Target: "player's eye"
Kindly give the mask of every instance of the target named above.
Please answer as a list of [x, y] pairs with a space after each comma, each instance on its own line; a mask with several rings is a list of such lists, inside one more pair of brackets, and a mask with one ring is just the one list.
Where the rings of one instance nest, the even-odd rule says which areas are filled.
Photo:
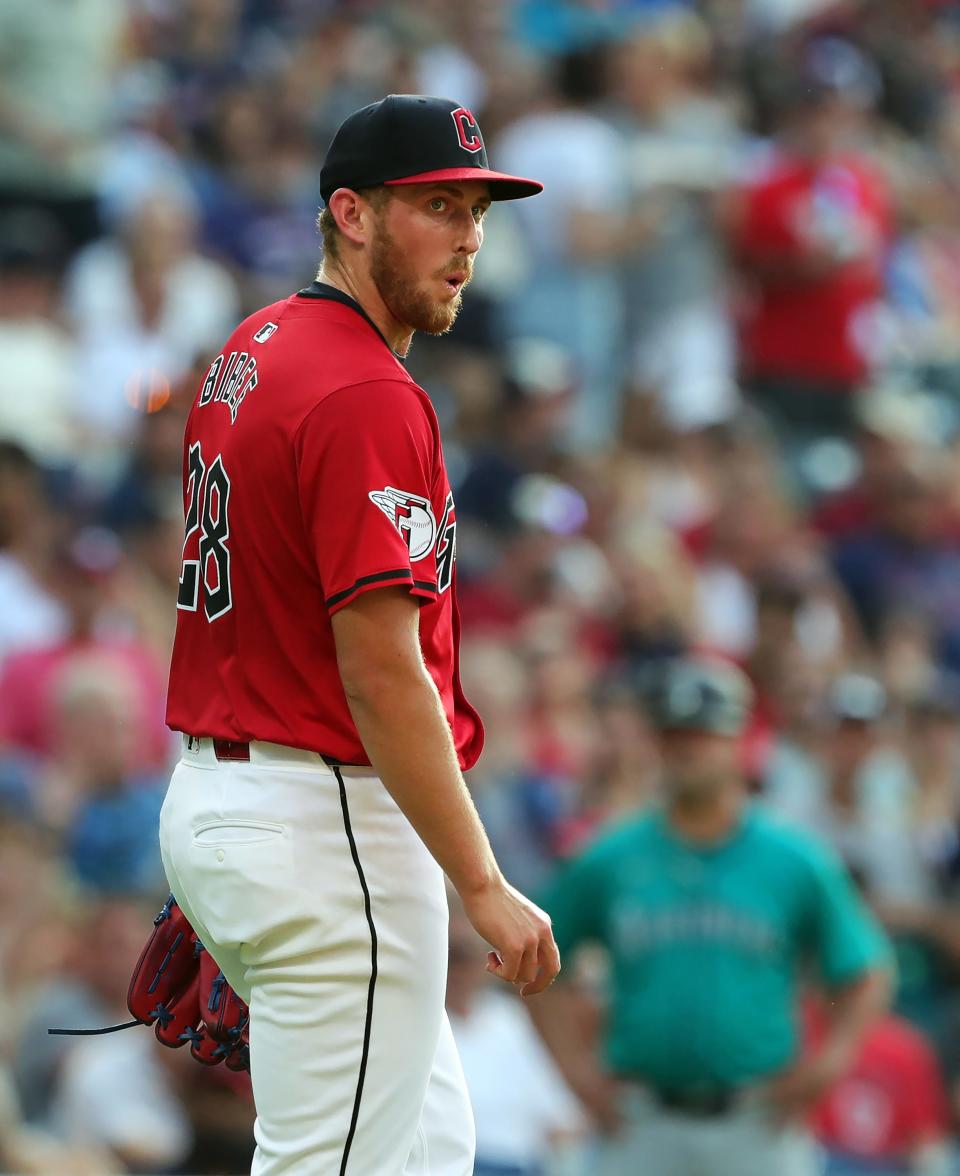
[[447, 201], [443, 198], [435, 197], [430, 200], [429, 205], [430, 209], [435, 212], [441, 212], [445, 210]]
[[485, 215], [487, 210], [486, 206], [473, 206], [472, 212], [475, 222], [481, 223]]

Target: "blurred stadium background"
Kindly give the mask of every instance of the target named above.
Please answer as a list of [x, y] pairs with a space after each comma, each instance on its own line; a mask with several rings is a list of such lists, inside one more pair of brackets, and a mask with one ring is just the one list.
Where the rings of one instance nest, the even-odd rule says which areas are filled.
[[[593, 830], [646, 802], [657, 789], [657, 755], [642, 710], [619, 685], [633, 671], [684, 649], [713, 650], [746, 667], [759, 696], [742, 754], [758, 796], [840, 849], [892, 937], [900, 966], [896, 1007], [934, 1061], [926, 1110], [913, 1120], [890, 1090], [851, 1105], [848, 1136], [861, 1144], [865, 1172], [911, 1172], [911, 1148], [952, 1139], [960, 1124], [960, 28], [960, 5], [946, 0], [483, 0], [2, 0], [0, 4], [0, 1092], [0, 1169], [36, 1173], [241, 1173], [248, 1170], [252, 1111], [246, 1080], [159, 1048], [146, 1030], [93, 1039], [47, 1038], [45, 1026], [120, 1020], [129, 971], [165, 891], [154, 829], [175, 744], [161, 722], [182, 536], [179, 440], [198, 375], [240, 316], [311, 281], [318, 261], [317, 178], [326, 142], [346, 113], [393, 90], [450, 95], [478, 114], [494, 164], [545, 181], [543, 197], [493, 209], [472, 290], [450, 339], [417, 339], [409, 365], [439, 411], [459, 511], [465, 678], [490, 735], [470, 782], [508, 876], [535, 893]], [[458, 1030], [484, 1131], [506, 1089], [514, 1109], [516, 1174], [589, 1172], [590, 1130], [507, 997], [472, 1024], [469, 1003], [487, 996], [457, 989]], [[909, 1123], [895, 1154], [882, 1154], [891, 1115]]]

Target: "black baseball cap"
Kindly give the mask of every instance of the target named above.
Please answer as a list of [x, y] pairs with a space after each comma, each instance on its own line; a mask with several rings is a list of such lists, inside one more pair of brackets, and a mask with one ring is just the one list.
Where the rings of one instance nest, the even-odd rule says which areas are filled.
[[392, 94], [351, 114], [339, 127], [328, 150], [320, 175], [320, 194], [325, 203], [338, 188], [358, 189], [372, 186], [438, 182], [488, 181], [492, 200], [509, 200], [532, 196], [543, 190], [541, 182], [490, 170], [480, 129], [472, 112], [453, 100], [422, 95]]
[[641, 697], [648, 715], [654, 726], [662, 730], [690, 730], [711, 732], [732, 737], [739, 735], [745, 728], [751, 712], [754, 696], [753, 688], [745, 674], [732, 664], [702, 657], [689, 656], [665, 661], [646, 675]]

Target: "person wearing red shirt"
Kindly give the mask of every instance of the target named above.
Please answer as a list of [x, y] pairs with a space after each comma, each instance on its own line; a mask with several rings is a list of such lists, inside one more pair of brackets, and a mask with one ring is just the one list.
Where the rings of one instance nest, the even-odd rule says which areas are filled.
[[[812, 1122], [816, 1135], [829, 1154], [828, 1176], [900, 1176], [907, 1173], [946, 1173], [950, 1166], [947, 1154], [949, 1111], [945, 1087], [935, 1054], [923, 1036], [905, 1019], [888, 1013], [869, 1029], [852, 1068], [835, 1084], [815, 1108]], [[812, 1005], [805, 1010], [811, 1044], [816, 1044], [826, 1029], [824, 1009]]]
[[449, 876], [475, 929], [491, 946], [487, 967], [529, 996], [548, 986], [560, 968], [547, 916], [504, 880], [462, 778], [482, 750], [482, 724], [461, 690], [458, 665], [459, 620], [455, 596], [456, 516], [433, 407], [401, 363], [415, 330], [444, 334], [456, 317], [491, 201], [535, 195], [541, 184], [489, 170], [479, 128], [470, 110], [440, 98], [391, 95], [349, 116], [335, 135], [321, 173], [323, 265], [315, 283], [243, 321], [209, 367], [188, 419], [184, 449], [185, 538], [166, 719], [184, 740], [161, 817], [161, 847], [171, 891], [250, 1012], [251, 1071], [257, 1111], [255, 1176], [398, 1173], [467, 1176], [473, 1165], [473, 1119], [444, 1006], [447, 916], [443, 872]]
[[785, 131], [764, 171], [745, 189], [733, 232], [734, 252], [747, 279], [748, 294], [743, 323], [743, 374], [750, 394], [784, 431], [812, 435], [850, 431], [853, 396], [870, 371], [870, 316], [882, 294], [882, 266], [892, 227], [886, 183], [857, 146], [864, 115], [876, 93], [872, 68], [853, 46], [831, 38], [813, 44], [798, 75]]

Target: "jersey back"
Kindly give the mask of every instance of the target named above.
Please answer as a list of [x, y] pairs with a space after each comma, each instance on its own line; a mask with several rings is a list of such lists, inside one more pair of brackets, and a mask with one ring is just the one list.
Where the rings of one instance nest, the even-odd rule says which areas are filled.
[[455, 593], [456, 517], [433, 407], [356, 302], [332, 287], [318, 284], [256, 313], [239, 325], [205, 375], [188, 418], [184, 444], [185, 537], [177, 604], [178, 614], [168, 693], [167, 723], [183, 733], [242, 741], [264, 740], [319, 752], [344, 763], [369, 763], [349, 710], [337, 670], [331, 616], [364, 592], [388, 585], [405, 586], [420, 602], [420, 638], [425, 661], [440, 693], [463, 769], [473, 765], [482, 747], [482, 725], [462, 693], [459, 677], [459, 621]]

